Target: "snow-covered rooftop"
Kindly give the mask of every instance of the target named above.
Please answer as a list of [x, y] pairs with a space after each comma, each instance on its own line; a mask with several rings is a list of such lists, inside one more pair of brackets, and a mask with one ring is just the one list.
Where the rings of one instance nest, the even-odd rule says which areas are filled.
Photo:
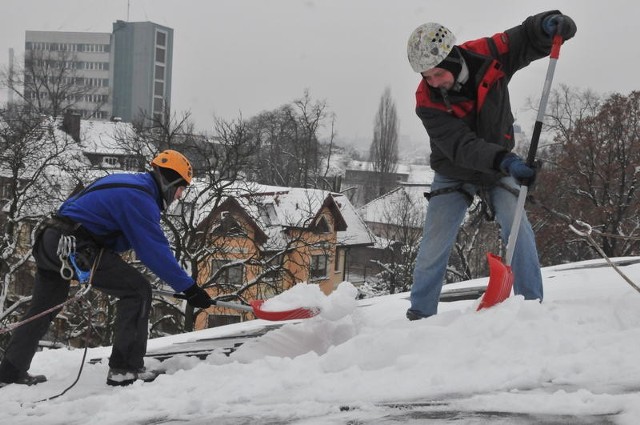
[[[74, 380], [83, 360], [83, 349], [46, 350], [36, 354], [30, 373], [46, 374], [48, 382], [31, 387], [11, 385], [1, 389], [0, 424], [37, 425], [96, 423], [103, 425], [142, 424], [240, 424], [281, 423], [301, 425], [362, 423], [549, 424], [605, 424], [636, 425], [640, 416], [640, 362], [640, 296], [602, 259], [544, 268], [545, 302], [513, 296], [495, 307], [476, 312], [477, 299], [440, 303], [438, 316], [410, 323], [404, 316], [409, 304], [407, 293], [362, 300], [355, 307], [348, 282], [325, 299], [335, 314], [289, 322], [252, 321], [148, 341], [150, 353], [210, 346], [214, 351], [204, 360], [182, 355], [164, 361], [148, 358], [145, 366], [166, 371], [152, 383], [138, 382], [122, 389], [105, 385], [110, 347], [89, 349], [87, 359], [102, 358], [102, 362], [85, 365], [77, 384], [57, 400], [39, 401], [63, 392]], [[623, 272], [637, 283], [640, 278], [639, 258], [616, 259]], [[444, 286], [446, 290], [486, 284], [486, 278]]]

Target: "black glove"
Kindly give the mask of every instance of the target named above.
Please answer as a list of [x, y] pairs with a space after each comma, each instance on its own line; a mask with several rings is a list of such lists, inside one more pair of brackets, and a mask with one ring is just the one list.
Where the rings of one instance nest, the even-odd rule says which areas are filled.
[[576, 24], [570, 16], [559, 14], [553, 14], [544, 18], [542, 22], [542, 28], [545, 33], [551, 37], [558, 34], [565, 40], [572, 38], [575, 34], [577, 30]]
[[200, 287], [196, 284], [195, 284], [183, 291], [186, 297], [188, 304], [194, 307], [199, 308], [209, 308], [212, 304], [212, 299], [204, 289]]
[[535, 179], [536, 171], [536, 167], [530, 167], [517, 155], [513, 153], [506, 153], [500, 163], [500, 168], [503, 173], [508, 174], [515, 178], [520, 185], [531, 185]]

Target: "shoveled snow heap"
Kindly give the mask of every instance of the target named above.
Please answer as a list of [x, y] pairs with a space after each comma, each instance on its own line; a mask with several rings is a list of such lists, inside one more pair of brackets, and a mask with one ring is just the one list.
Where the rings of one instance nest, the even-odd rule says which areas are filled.
[[357, 289], [349, 282], [346, 281], [339, 284], [336, 290], [327, 296], [320, 289], [319, 285], [303, 283], [297, 284], [288, 290], [272, 298], [265, 301], [261, 308], [263, 311], [285, 311], [300, 308], [318, 308], [320, 311], [319, 316], [329, 320], [337, 320], [353, 312], [357, 305], [356, 299]]

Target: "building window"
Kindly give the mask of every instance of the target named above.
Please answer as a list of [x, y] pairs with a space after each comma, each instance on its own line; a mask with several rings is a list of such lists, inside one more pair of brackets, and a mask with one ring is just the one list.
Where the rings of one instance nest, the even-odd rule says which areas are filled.
[[153, 111], [159, 113], [163, 111], [163, 99], [161, 98], [156, 97], [155, 99], [154, 97], [154, 104]]
[[263, 281], [268, 282], [276, 282], [282, 279], [282, 271], [284, 264], [283, 254], [276, 255], [264, 268], [265, 272], [263, 276]]
[[239, 285], [243, 283], [244, 275], [244, 264], [237, 264], [229, 266], [223, 267], [230, 262], [222, 260], [212, 260], [211, 265], [212, 276], [220, 270], [222, 269], [216, 278], [216, 283], [234, 284]]
[[156, 50], [156, 59], [155, 57], [156, 62], [163, 63], [165, 63], [165, 49], [163, 48], [157, 47]]
[[164, 80], [165, 78], [165, 67], [160, 65], [156, 65], [155, 68], [155, 79], [158, 80]]
[[164, 95], [164, 83], [156, 80], [155, 85], [154, 95], [163, 97]]
[[103, 157], [103, 161], [102, 165], [105, 167], [110, 167], [110, 168], [119, 166], [119, 163], [118, 158], [114, 157]]
[[208, 328], [227, 325], [241, 322], [241, 316], [237, 315], [212, 314], [208, 316], [207, 325]]
[[222, 211], [220, 214], [220, 220], [212, 230], [211, 233], [217, 236], [225, 236], [229, 237], [236, 236], [246, 236], [246, 233], [243, 228], [234, 218], [228, 211]]
[[2, 183], [0, 185], [0, 198], [4, 199], [8, 199], [11, 198], [12, 190], [12, 185], [10, 180], [9, 179], [5, 180], [3, 179]]
[[327, 272], [328, 258], [326, 255], [315, 255], [311, 257], [310, 272], [310, 279], [322, 279], [327, 278], [328, 274]]
[[323, 216], [321, 217], [320, 217], [316, 224], [316, 230], [320, 233], [330, 233], [330, 228], [328, 223], [325, 217]]
[[166, 46], [166, 33], [158, 31], [157, 33], [156, 31], [156, 44], [159, 46]]
[[140, 170], [139, 163], [139, 162], [136, 158], [132, 157], [126, 157], [124, 161], [124, 168], [125, 170], [136, 171]]

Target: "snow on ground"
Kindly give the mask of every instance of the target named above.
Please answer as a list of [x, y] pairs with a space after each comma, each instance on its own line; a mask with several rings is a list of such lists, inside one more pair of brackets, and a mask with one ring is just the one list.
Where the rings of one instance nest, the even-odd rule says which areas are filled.
[[[411, 323], [403, 317], [409, 304], [404, 293], [352, 303], [353, 287], [345, 281], [331, 298], [336, 314], [289, 323], [247, 342], [231, 355], [212, 354], [205, 360], [180, 356], [161, 363], [153, 358], [146, 365], [167, 369], [154, 383], [136, 383], [130, 387], [114, 388], [106, 386], [107, 363], [85, 364], [78, 384], [58, 399], [37, 402], [63, 391], [76, 377], [84, 350], [53, 350], [37, 353], [30, 372], [47, 374], [49, 382], [33, 387], [11, 385], [0, 390], [0, 423], [15, 424], [243, 424], [266, 423], [276, 424], [417, 423], [550, 423], [637, 424], [640, 418], [640, 295], [601, 260], [544, 268], [546, 298], [543, 304], [513, 296], [497, 307], [476, 312], [477, 301], [441, 302], [439, 315]], [[149, 341], [149, 351], [179, 342], [218, 337], [258, 329], [272, 323], [259, 320]], [[622, 269], [636, 283], [640, 281], [640, 258], [626, 260]], [[89, 349], [88, 358], [108, 356], [109, 348]], [[486, 278], [457, 285], [470, 286], [486, 283]]]

